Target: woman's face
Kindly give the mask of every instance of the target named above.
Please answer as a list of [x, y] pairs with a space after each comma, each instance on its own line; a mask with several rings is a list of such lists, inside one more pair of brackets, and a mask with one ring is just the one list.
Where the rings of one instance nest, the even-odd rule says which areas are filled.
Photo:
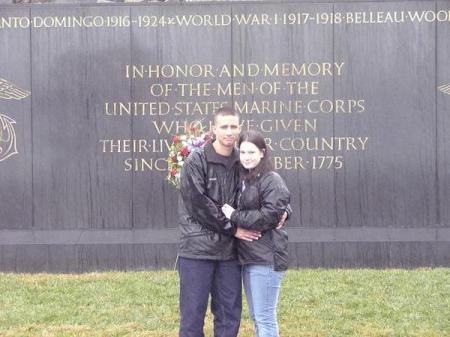
[[256, 167], [264, 156], [264, 152], [259, 149], [256, 145], [250, 142], [245, 141], [241, 143], [240, 148], [240, 161], [244, 168], [248, 169], [252, 169]]

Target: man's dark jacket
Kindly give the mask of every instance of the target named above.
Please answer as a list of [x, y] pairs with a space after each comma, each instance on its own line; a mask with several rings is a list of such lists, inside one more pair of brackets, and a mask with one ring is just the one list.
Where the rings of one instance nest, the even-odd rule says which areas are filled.
[[234, 149], [230, 157], [221, 156], [217, 154], [211, 142], [202, 149], [191, 153], [187, 159], [182, 170], [180, 191], [181, 195], [179, 205], [179, 222], [181, 233], [181, 241], [179, 251], [179, 256], [187, 258], [218, 260], [228, 260], [237, 258], [236, 253], [236, 244], [234, 236], [237, 228], [225, 216], [221, 210], [222, 205], [226, 203], [234, 207], [239, 183], [239, 153]]

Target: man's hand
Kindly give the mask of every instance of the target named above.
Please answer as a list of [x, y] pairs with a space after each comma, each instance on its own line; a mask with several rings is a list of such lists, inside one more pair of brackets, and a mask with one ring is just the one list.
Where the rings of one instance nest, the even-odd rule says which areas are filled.
[[289, 214], [285, 211], [278, 224], [276, 228], [276, 229], [280, 229], [284, 227], [284, 224], [288, 215]]
[[237, 238], [241, 240], [248, 241], [252, 241], [257, 240], [261, 237], [261, 233], [257, 231], [249, 230], [239, 227], [238, 226], [236, 233], [233, 235]]
[[225, 215], [227, 219], [231, 219], [231, 217], [232, 213], [236, 210], [233, 207], [227, 204], [224, 204], [221, 209], [222, 211]]

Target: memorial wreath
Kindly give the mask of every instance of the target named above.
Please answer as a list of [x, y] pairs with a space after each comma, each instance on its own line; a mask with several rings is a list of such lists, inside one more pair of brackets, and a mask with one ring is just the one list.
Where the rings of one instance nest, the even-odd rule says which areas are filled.
[[205, 132], [200, 122], [192, 123], [185, 133], [182, 133], [174, 135], [169, 150], [169, 154], [167, 159], [168, 167], [168, 171], [166, 179], [170, 184], [178, 189], [180, 188], [180, 180], [181, 174], [186, 158], [194, 151], [201, 148], [211, 139], [211, 135], [209, 132]]

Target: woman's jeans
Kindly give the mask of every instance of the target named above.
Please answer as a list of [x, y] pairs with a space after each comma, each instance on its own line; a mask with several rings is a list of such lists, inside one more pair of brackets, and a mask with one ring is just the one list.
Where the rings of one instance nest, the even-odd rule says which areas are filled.
[[267, 265], [244, 265], [243, 270], [243, 281], [247, 300], [249, 308], [250, 315], [255, 324], [256, 337], [279, 337], [279, 330], [277, 320], [277, 305], [281, 282], [285, 273], [284, 271], [274, 271], [273, 266]]

